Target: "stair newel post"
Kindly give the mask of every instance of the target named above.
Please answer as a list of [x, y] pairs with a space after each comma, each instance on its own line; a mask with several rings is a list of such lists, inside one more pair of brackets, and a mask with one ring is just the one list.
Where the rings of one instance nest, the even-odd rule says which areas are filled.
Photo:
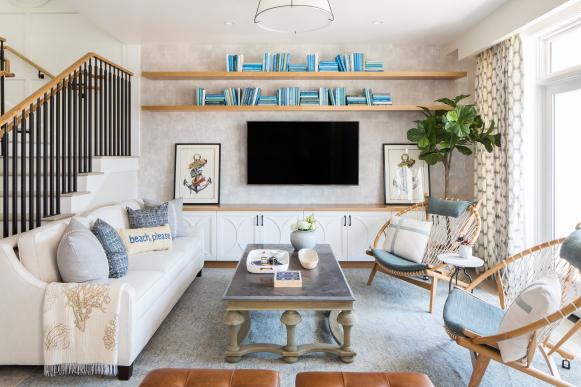
[[18, 180], [18, 165], [17, 161], [18, 149], [17, 145], [18, 141], [17, 128], [18, 130], [18, 122], [16, 115], [13, 117], [12, 129], [12, 184], [11, 189], [12, 195], [12, 234], [18, 234], [18, 217], [17, 198], [18, 192], [17, 188]]
[[54, 179], [55, 178], [54, 163], [55, 156], [54, 151], [54, 145], [55, 131], [54, 133], [55, 125], [55, 108], [54, 103], [55, 99], [54, 94], [55, 92], [52, 88], [49, 93], [49, 105], [50, 109], [49, 126], [49, 139], [48, 143], [49, 149], [48, 164], [49, 162], [49, 215], [52, 216], [55, 214], [55, 201], [54, 203], [55, 196], [54, 192], [55, 188]]
[[2, 137], [2, 163], [3, 167], [2, 184], [3, 206], [3, 237], [8, 237], [9, 233], [9, 172], [9, 160], [8, 149], [9, 139], [8, 128], [8, 124], [4, 124], [2, 127], [3, 136]]
[[26, 176], [27, 157], [26, 140], [26, 111], [22, 110], [21, 125], [20, 129], [21, 133], [20, 139], [21, 143], [20, 175], [20, 204], [21, 232], [26, 231], [26, 213], [27, 215], [26, 206], [27, 203], [26, 198], [27, 185]]
[[42, 172], [42, 216], [47, 218], [48, 214], [48, 200], [49, 196], [48, 171], [48, 149], [49, 143], [48, 126], [48, 94], [45, 92], [42, 107], [43, 122], [42, 139], [43, 146], [42, 159], [43, 163]]
[[59, 177], [62, 173], [61, 168], [61, 134], [62, 130], [61, 121], [61, 104], [63, 97], [64, 82], [56, 86], [56, 93], [55, 98], [56, 104], [55, 109], [56, 113], [55, 130], [55, 168], [56, 172], [55, 187], [55, 214], [60, 214], [60, 203], [61, 181]]
[[35, 176], [35, 211], [30, 214], [34, 218], [36, 227], [41, 226], [41, 214], [42, 176], [42, 118], [40, 106], [41, 106], [41, 101], [39, 97], [36, 102], [36, 128], [35, 141], [36, 145], [35, 166], [36, 171]]
[[35, 170], [35, 165], [36, 159], [34, 158], [35, 152], [35, 117], [34, 104], [31, 104], [29, 108], [29, 131], [28, 129], [29, 137], [29, 180], [28, 188], [29, 190], [29, 195], [28, 199], [29, 203], [29, 209], [31, 213], [28, 217], [29, 228], [31, 229], [35, 227], [35, 220], [33, 216], [34, 211], [35, 199], [35, 188], [34, 190], [35, 176], [34, 172]]

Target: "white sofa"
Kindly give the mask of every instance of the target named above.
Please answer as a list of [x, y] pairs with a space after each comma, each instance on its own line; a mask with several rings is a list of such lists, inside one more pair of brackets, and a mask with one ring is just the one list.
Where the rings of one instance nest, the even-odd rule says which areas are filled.
[[[43, 302], [47, 283], [60, 281], [56, 258], [57, 247], [69, 220], [61, 220], [9, 238], [0, 239], [0, 354], [0, 365], [43, 365]], [[109, 279], [109, 281], [120, 281], [130, 284], [122, 296], [119, 324], [119, 360], [120, 378], [127, 379], [131, 376], [133, 362], [196, 276], [201, 274], [203, 263], [203, 238], [202, 231], [188, 224], [188, 237], [174, 238], [172, 250], [149, 252], [130, 256], [127, 276], [119, 279]], [[128, 228], [126, 207], [139, 208], [144, 204], [139, 199], [118, 204], [99, 208], [82, 215], [91, 222], [99, 218], [117, 228]]]

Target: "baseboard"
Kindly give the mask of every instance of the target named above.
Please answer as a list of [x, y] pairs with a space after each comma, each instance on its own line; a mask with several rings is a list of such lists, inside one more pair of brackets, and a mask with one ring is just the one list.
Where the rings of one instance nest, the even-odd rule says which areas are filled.
[[[342, 268], [347, 269], [360, 269], [367, 268], [372, 269], [374, 262], [368, 261], [341, 261], [340, 264]], [[238, 262], [234, 261], [205, 261], [204, 268], [210, 269], [215, 268], [236, 268]]]

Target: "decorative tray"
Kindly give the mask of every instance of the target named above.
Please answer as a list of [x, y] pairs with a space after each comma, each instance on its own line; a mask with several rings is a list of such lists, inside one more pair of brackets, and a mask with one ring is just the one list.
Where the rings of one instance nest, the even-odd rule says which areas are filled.
[[288, 251], [282, 250], [256, 249], [258, 250], [251, 250], [248, 254], [246, 262], [247, 270], [251, 273], [264, 274], [269, 273], [271, 274], [280, 271], [287, 271], [289, 264], [289, 255]]

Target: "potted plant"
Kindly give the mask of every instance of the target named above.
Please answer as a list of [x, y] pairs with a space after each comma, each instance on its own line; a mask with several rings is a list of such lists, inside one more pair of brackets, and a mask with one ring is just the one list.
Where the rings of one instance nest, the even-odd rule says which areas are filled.
[[298, 219], [296, 223], [290, 226], [292, 230], [290, 237], [291, 243], [295, 250], [299, 250], [305, 248], [313, 249], [316, 245], [316, 236], [315, 232], [317, 227], [317, 222], [313, 214], [312, 214], [302, 219]]
[[408, 130], [407, 135], [408, 139], [417, 144], [421, 152], [419, 158], [429, 165], [434, 165], [440, 162], [444, 165], [444, 197], [448, 197], [450, 168], [453, 154], [456, 149], [463, 155], [472, 155], [474, 146], [478, 143], [482, 144], [487, 152], [492, 152], [495, 146], [501, 147], [501, 134], [495, 132], [495, 122], [491, 121], [488, 128], [472, 103], [466, 105], [459, 103], [469, 95], [459, 95], [452, 99], [446, 98], [435, 100], [450, 107], [450, 110], [444, 110], [432, 111], [426, 107], [420, 107], [425, 115], [424, 119], [415, 121], [416, 127]]

